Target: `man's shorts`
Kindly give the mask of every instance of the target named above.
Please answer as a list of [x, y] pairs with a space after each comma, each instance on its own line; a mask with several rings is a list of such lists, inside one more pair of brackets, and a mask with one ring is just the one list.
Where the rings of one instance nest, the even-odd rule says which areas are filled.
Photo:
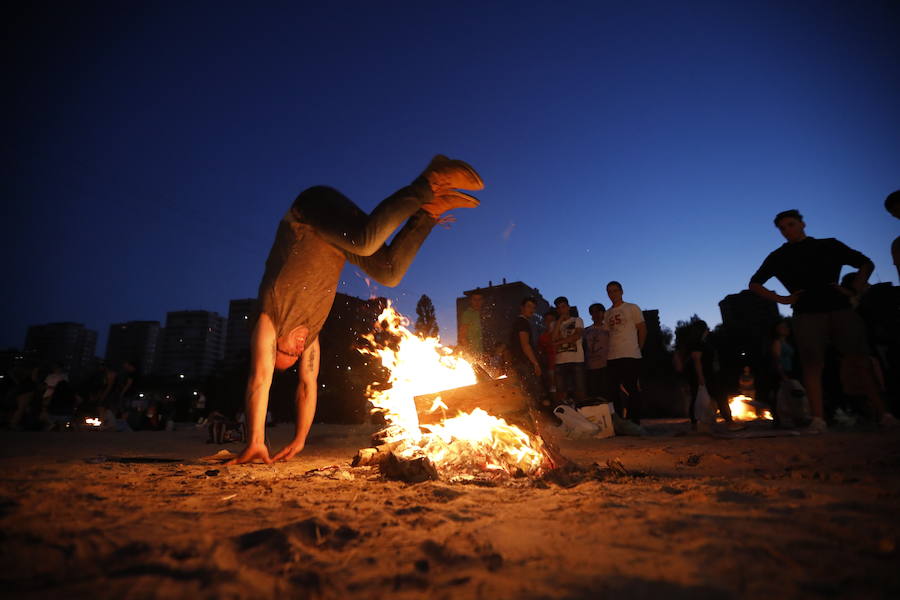
[[864, 356], [869, 354], [864, 321], [852, 308], [826, 312], [794, 314], [793, 327], [801, 364], [823, 364], [826, 347], [829, 341], [835, 346], [842, 356]]

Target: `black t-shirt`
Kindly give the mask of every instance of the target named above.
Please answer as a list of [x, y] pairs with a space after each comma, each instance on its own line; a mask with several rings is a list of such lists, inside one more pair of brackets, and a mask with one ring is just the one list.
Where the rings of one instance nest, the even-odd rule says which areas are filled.
[[750, 282], [762, 285], [772, 277], [776, 277], [790, 293], [803, 290], [798, 300], [793, 306], [795, 312], [802, 313], [823, 312], [842, 309], [850, 307], [849, 297], [837, 289], [838, 279], [843, 266], [848, 265], [858, 268], [872, 261], [864, 255], [833, 238], [816, 239], [810, 236], [798, 242], [784, 244], [769, 255], [751, 278]]
[[696, 352], [701, 352], [701, 368], [708, 387], [708, 389], [716, 385], [717, 357], [715, 348], [707, 337], [706, 339], [698, 340], [692, 343], [688, 347], [688, 355], [687, 364], [685, 371], [692, 386], [697, 386], [698, 379], [692, 353]]
[[509, 342], [510, 355], [514, 364], [530, 364], [530, 361], [524, 352], [521, 345], [519, 333], [526, 332], [528, 336], [528, 342], [532, 349], [534, 348], [531, 323], [524, 317], [520, 314], [515, 320], [513, 324]]

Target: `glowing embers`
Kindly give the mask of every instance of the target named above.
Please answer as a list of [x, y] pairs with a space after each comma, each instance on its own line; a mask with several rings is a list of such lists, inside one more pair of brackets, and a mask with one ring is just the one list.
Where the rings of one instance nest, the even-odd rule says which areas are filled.
[[770, 410], [762, 408], [762, 404], [756, 401], [752, 398], [744, 395], [738, 395], [729, 398], [729, 407], [733, 419], [739, 421], [766, 420], [774, 420]]
[[[407, 329], [408, 321], [389, 305], [378, 318], [379, 332], [366, 337], [370, 346], [359, 351], [377, 357], [389, 373], [387, 389], [379, 389], [372, 385], [366, 393], [374, 411], [382, 414], [389, 425], [378, 436], [394, 462], [430, 462], [440, 477], [456, 478], [494, 472], [506, 475], [538, 475], [550, 465], [540, 439], [480, 408], [456, 414], [432, 424], [421, 424], [416, 405], [416, 397], [476, 384], [476, 376], [471, 364], [441, 344], [438, 338], [420, 338]], [[423, 412], [445, 408], [438, 394]]]

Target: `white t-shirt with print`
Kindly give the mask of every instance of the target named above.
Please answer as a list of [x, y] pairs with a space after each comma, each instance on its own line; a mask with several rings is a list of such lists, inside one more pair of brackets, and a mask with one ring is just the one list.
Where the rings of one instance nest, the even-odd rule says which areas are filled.
[[[556, 347], [556, 364], [562, 364], [584, 362], [584, 354], [581, 336], [575, 341], [565, 345]], [[582, 318], [571, 316], [565, 319], [559, 319], [556, 326], [557, 333], [557, 337], [561, 338], [570, 336], [579, 328], [583, 329], [583, 323]]]
[[608, 360], [623, 358], [641, 358], [642, 356], [638, 340], [636, 325], [645, 321], [639, 307], [632, 303], [624, 302], [620, 305], [611, 307], [605, 313], [604, 326], [610, 333]]

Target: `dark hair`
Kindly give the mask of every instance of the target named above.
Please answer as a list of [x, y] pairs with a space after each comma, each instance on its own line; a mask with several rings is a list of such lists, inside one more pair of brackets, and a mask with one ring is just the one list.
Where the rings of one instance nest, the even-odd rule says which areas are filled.
[[531, 296], [527, 296], [529, 297], [526, 297], [521, 301], [520, 306], [524, 306], [526, 303], [531, 302], [536, 304], [535, 298]]
[[681, 331], [681, 338], [679, 341], [682, 348], [689, 348], [699, 343], [702, 339], [704, 331], [710, 331], [707, 323], [701, 319], [693, 320]]
[[598, 309], [605, 312], [606, 310], [605, 306], [603, 304], [599, 303], [593, 303], [588, 307], [589, 315], [593, 313], [595, 309]]
[[900, 190], [896, 190], [887, 196], [884, 203], [887, 210], [893, 214], [894, 211], [900, 202]]
[[564, 296], [559, 296], [553, 302], [554, 306], [558, 306], [561, 302], [566, 302], [564, 303], [569, 304], [569, 300]]
[[554, 318], [558, 318], [558, 312], [554, 309], [552, 309], [547, 311], [543, 314], [543, 318], [548, 318], [546, 317], [551, 316]]
[[796, 209], [791, 209], [789, 210], [783, 211], [777, 214], [773, 221], [776, 227], [777, 227], [782, 219], [788, 218], [792, 218], [803, 221], [803, 217], [801, 213]]
[[607, 289], [608, 287], [613, 285], [617, 286], [620, 290], [623, 290], [622, 284], [618, 281], [612, 280], [606, 284]]

